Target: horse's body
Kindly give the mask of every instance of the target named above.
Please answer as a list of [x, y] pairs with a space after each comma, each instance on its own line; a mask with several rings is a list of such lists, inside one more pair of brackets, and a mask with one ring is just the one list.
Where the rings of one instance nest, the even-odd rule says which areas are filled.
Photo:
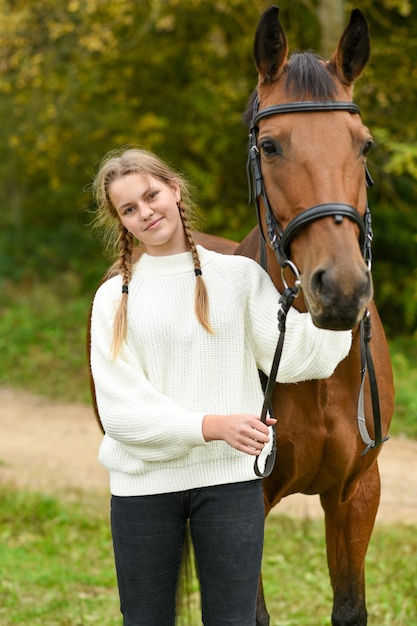
[[[226, 254], [233, 254], [238, 246], [237, 242], [218, 236], [200, 232], [201, 231], [193, 231], [193, 236], [195, 243], [201, 245], [207, 249]], [[132, 255], [132, 262], [135, 263], [140, 257], [143, 252], [143, 248], [139, 246], [134, 249]]]
[[[362, 457], [365, 446], [359, 434], [357, 416], [361, 377], [361, 367], [358, 322], [367, 306], [372, 318], [372, 350], [378, 383], [383, 433], [387, 432], [393, 411], [393, 387], [389, 353], [383, 329], [372, 299], [372, 284], [369, 269], [363, 258], [358, 241], [358, 228], [352, 219], [329, 216], [311, 222], [298, 230], [291, 241], [290, 258], [299, 270], [302, 294], [294, 303], [301, 311], [309, 310], [317, 326], [332, 329], [353, 328], [353, 343], [349, 356], [340, 364], [331, 378], [292, 385], [275, 385], [273, 399], [274, 414], [277, 418], [277, 460], [272, 474], [264, 480], [266, 515], [284, 497], [294, 493], [319, 494], [325, 515], [328, 566], [334, 594], [332, 626], [364, 626], [367, 622], [365, 599], [364, 562], [379, 503], [380, 485], [377, 458], [380, 448], [375, 447]], [[346, 110], [325, 112], [314, 111], [274, 114], [260, 120], [256, 130], [261, 169], [268, 202], [282, 230], [297, 216], [313, 206], [350, 205], [363, 217], [366, 207], [366, 182], [365, 161], [371, 138], [359, 116]], [[352, 101], [352, 83], [363, 69], [369, 54], [369, 40], [366, 19], [355, 10], [333, 57], [326, 63], [305, 52], [287, 59], [287, 39], [278, 19], [278, 9], [272, 6], [261, 19], [255, 38], [255, 57], [259, 77], [257, 91], [260, 113], [268, 107], [298, 101]], [[264, 216], [265, 199], [259, 198], [261, 228], [256, 227], [235, 251], [260, 261], [261, 232], [268, 232]], [[267, 269], [278, 290], [284, 290], [281, 271], [272, 246], [266, 245]], [[270, 624], [260, 584], [257, 626]], [[373, 433], [370, 391], [367, 385], [365, 393], [365, 411], [368, 431]]]

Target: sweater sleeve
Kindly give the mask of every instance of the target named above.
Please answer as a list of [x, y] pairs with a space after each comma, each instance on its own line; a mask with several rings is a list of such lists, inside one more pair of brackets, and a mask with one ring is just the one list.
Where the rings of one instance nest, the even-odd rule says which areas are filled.
[[[335, 331], [320, 329], [315, 326], [309, 313], [301, 313], [291, 306], [287, 316], [283, 351], [277, 376], [277, 381], [281, 383], [293, 383], [305, 380], [327, 378], [331, 376], [339, 363], [346, 357], [350, 349], [352, 336], [351, 331]], [[277, 316], [279, 305], [279, 293], [266, 273], [259, 267], [259, 277], [253, 276], [252, 288], [249, 298], [248, 308], [251, 327], [259, 368], [269, 375], [278, 339], [278, 323]]]
[[127, 345], [123, 345], [120, 355], [115, 360], [111, 359], [110, 348], [112, 339], [113, 317], [112, 308], [109, 304], [108, 289], [99, 288], [93, 304], [91, 323], [91, 369], [95, 386], [98, 410], [106, 435], [123, 444], [130, 454], [148, 461], [157, 461], [168, 460], [187, 454], [194, 446], [207, 445], [202, 434], [202, 424], [204, 413], [187, 411], [151, 386], [139, 362]]

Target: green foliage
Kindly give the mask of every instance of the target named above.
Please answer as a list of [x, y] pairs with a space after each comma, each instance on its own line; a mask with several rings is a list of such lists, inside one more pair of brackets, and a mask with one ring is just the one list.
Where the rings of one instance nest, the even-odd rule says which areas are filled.
[[[103, 270], [100, 243], [89, 235], [84, 208], [93, 204], [88, 187], [100, 158], [112, 147], [134, 143], [155, 151], [190, 178], [198, 190], [207, 231], [240, 241], [256, 222], [255, 211], [247, 206], [246, 159], [246, 132], [240, 117], [257, 79], [252, 54], [254, 32], [259, 17], [269, 1], [219, 0], [144, 0], [140, 2], [94, 0], [59, 2], [52, 0], [0, 0], [0, 50], [0, 203], [0, 285], [5, 275], [14, 281], [29, 280], [33, 274], [48, 280], [53, 273], [76, 272], [83, 287], [91, 289]], [[363, 0], [361, 5], [371, 25], [372, 59], [358, 83], [354, 99], [362, 106], [364, 120], [375, 136], [377, 145], [369, 164], [377, 185], [369, 196], [375, 225], [374, 270], [377, 303], [390, 336], [417, 329], [417, 249], [416, 245], [417, 215], [413, 209], [416, 199], [417, 92], [415, 88], [417, 49], [417, 8], [408, 0]], [[295, 0], [281, 6], [281, 19], [287, 31], [291, 48], [320, 50], [320, 28], [315, 5], [307, 0]], [[355, 3], [344, 0], [346, 20]]]
[[[3, 574], [0, 581], [0, 621], [3, 626], [86, 626], [93, 624], [112, 626], [121, 622], [119, 610], [108, 517], [108, 502], [101, 497], [79, 493], [64, 498], [21, 491], [3, 485], [0, 501], [0, 556]], [[331, 592], [326, 563], [323, 524], [306, 519], [301, 521], [273, 514], [267, 519], [263, 569], [267, 605], [272, 617], [271, 626], [316, 626], [329, 623], [331, 608]], [[417, 547], [416, 527], [411, 526], [376, 526], [367, 557], [367, 600], [370, 626], [400, 626], [417, 623], [414, 588], [417, 571], [417, 563], [414, 557]], [[201, 624], [195, 611], [192, 625]]]
[[6, 283], [0, 296], [1, 315], [0, 320], [0, 352], [2, 356], [2, 366], [0, 370], [0, 384], [23, 389], [53, 398], [64, 398], [82, 402], [90, 402], [86, 341], [86, 335], [91, 297], [76, 294], [79, 287], [75, 274], [62, 274], [61, 280], [39, 285], [29, 280], [15, 293], [13, 283]]
[[416, 394], [417, 384], [417, 341], [403, 338], [398, 338], [395, 340], [391, 341], [390, 347], [394, 373], [395, 395], [395, 416], [391, 426], [391, 434], [396, 436], [405, 435], [417, 439], [417, 398]]
[[[417, 11], [415, 5], [407, 0], [364, 0], [360, 5], [370, 22], [371, 38], [371, 58], [363, 77], [358, 82], [355, 98], [362, 107], [364, 121], [372, 132], [376, 145], [369, 159], [369, 167], [375, 180], [375, 187], [369, 194], [374, 223], [374, 275], [376, 290], [376, 298], [383, 321], [390, 336], [411, 332], [417, 328], [417, 237], [417, 213], [413, 210], [417, 199], [417, 170], [416, 166], [417, 148], [417, 91], [414, 86], [417, 76], [413, 59], [417, 59]], [[353, 8], [357, 3], [347, 2], [347, 8]]]

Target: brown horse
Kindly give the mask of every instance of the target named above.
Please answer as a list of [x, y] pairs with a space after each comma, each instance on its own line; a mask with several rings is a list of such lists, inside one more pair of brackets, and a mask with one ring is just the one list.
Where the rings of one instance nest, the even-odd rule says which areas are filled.
[[[328, 566], [334, 595], [332, 626], [364, 626], [367, 622], [365, 599], [364, 562], [379, 503], [380, 485], [377, 457], [381, 448], [375, 445], [363, 456], [365, 445], [359, 433], [357, 417], [362, 370], [358, 324], [368, 307], [372, 321], [372, 349], [379, 392], [382, 432], [387, 434], [393, 411], [393, 384], [389, 353], [382, 326], [372, 299], [369, 244], [372, 234], [363, 225], [368, 217], [366, 157], [372, 143], [370, 133], [361, 120], [358, 107], [352, 103], [353, 83], [365, 67], [370, 50], [367, 20], [360, 11], [354, 10], [335, 52], [327, 63], [311, 53], [288, 54], [287, 38], [279, 20], [278, 7], [270, 7], [261, 18], [255, 36], [254, 53], [259, 83], [247, 113], [252, 119], [249, 147], [254, 195], [257, 200], [260, 223], [239, 246], [236, 252], [260, 260], [263, 239], [267, 239], [266, 252], [267, 270], [281, 293], [286, 283], [301, 286], [301, 296], [293, 303], [302, 311], [309, 310], [316, 326], [329, 329], [353, 329], [353, 343], [350, 353], [330, 379], [275, 386], [273, 397], [274, 414], [277, 419], [277, 460], [272, 473], [264, 479], [266, 514], [284, 497], [294, 493], [319, 494], [325, 517]], [[365, 386], [365, 412], [367, 429], [375, 438], [369, 382]], [[260, 582], [256, 625], [265, 626], [270, 623]]]

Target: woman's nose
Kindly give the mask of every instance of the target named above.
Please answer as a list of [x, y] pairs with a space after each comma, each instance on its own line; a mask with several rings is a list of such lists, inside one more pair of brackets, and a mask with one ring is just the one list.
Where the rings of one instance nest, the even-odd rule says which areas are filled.
[[140, 203], [139, 208], [140, 216], [142, 221], [146, 221], [154, 214], [154, 210], [148, 202], [143, 202], [145, 203]]

